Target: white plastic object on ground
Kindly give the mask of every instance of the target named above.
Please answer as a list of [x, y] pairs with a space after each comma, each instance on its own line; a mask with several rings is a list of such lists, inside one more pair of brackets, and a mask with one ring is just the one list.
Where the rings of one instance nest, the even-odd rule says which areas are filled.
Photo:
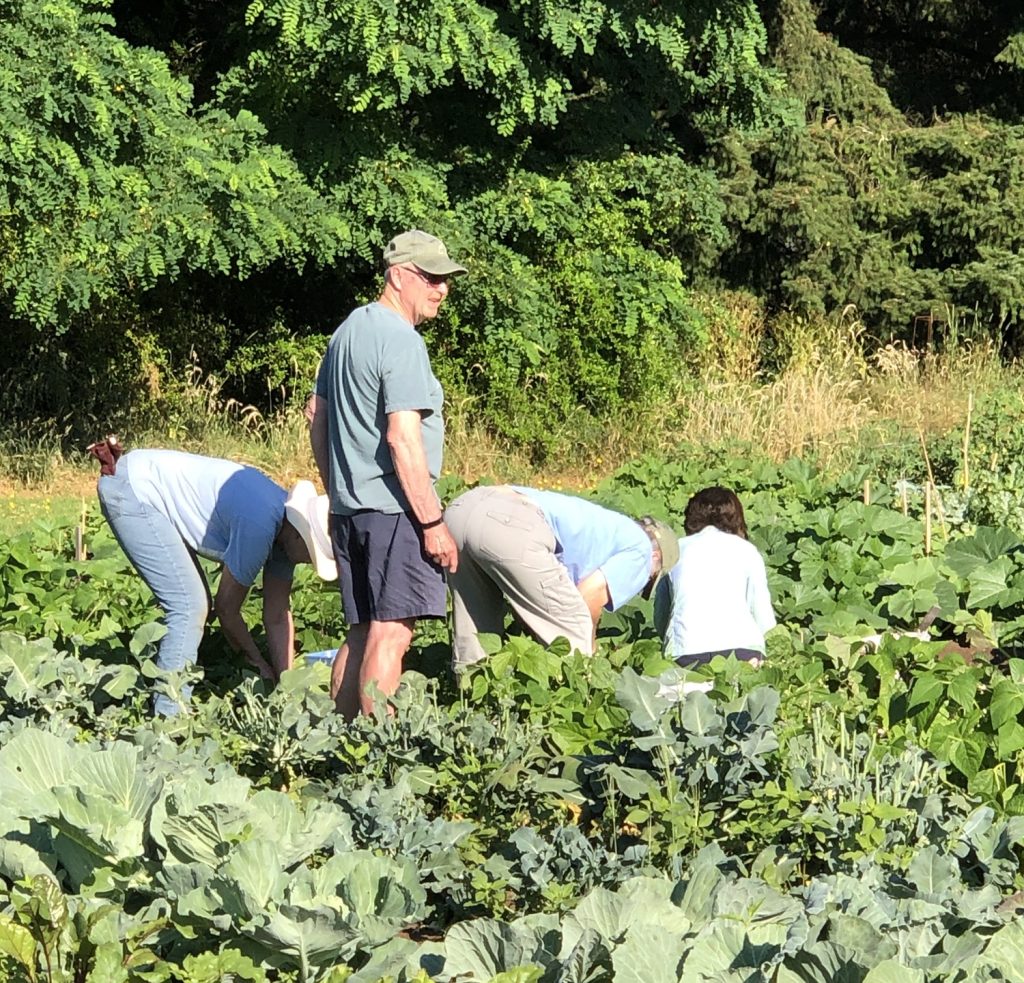
[[330, 649], [313, 652], [303, 653], [303, 656], [307, 662], [319, 662], [329, 665], [333, 663], [337, 653], [338, 649]]

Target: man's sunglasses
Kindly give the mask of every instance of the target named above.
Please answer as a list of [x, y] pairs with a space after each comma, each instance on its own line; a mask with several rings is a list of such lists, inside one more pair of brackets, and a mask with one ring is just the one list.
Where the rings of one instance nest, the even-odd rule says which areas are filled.
[[449, 282], [449, 275], [443, 275], [433, 274], [423, 271], [416, 267], [406, 267], [409, 271], [414, 273], [430, 286], [436, 287]]

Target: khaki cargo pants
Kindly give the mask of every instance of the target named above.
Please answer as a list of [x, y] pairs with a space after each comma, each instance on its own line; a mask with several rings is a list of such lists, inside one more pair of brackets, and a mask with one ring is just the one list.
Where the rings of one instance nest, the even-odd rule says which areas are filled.
[[588, 608], [565, 567], [555, 558], [556, 542], [540, 508], [508, 486], [477, 487], [458, 497], [445, 511], [445, 520], [459, 550], [458, 570], [447, 578], [453, 597], [453, 666], [457, 670], [483, 659], [486, 654], [479, 642], [478, 633], [503, 634], [507, 606], [537, 640], [546, 645], [559, 636], [566, 637], [574, 648], [588, 655], [593, 652], [593, 625]]

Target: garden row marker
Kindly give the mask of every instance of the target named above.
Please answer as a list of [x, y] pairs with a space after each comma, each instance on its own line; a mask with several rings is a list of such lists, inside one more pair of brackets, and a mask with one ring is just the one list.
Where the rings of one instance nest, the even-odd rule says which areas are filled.
[[84, 540], [84, 533], [86, 518], [86, 509], [85, 500], [83, 496], [82, 502], [80, 523], [75, 526], [74, 535], [74, 554], [76, 562], [83, 562], [86, 558], [86, 554]]
[[930, 480], [925, 482], [924, 527], [924, 553], [926, 556], [931, 554], [931, 500], [932, 484]]
[[968, 394], [968, 400], [965, 427], [963, 445], [963, 459], [962, 478], [964, 491], [969, 490], [969, 463], [968, 456], [969, 450], [971, 421], [973, 406], [973, 390]]

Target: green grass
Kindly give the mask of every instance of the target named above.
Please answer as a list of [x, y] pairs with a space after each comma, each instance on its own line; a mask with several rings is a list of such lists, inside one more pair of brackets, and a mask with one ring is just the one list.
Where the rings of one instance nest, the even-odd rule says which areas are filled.
[[96, 509], [95, 497], [54, 493], [39, 492], [26, 489], [7, 489], [0, 497], [0, 537], [9, 538], [27, 530], [50, 529], [56, 526], [72, 526], [82, 520], [83, 500], [87, 509]]
[[[821, 466], [841, 472], [867, 448], [902, 446], [908, 459], [918, 460], [923, 441], [966, 425], [969, 405], [1021, 391], [1024, 373], [1018, 364], [1004, 364], [992, 346], [963, 347], [934, 355], [893, 344], [867, 353], [859, 327], [847, 325], [828, 334], [823, 325], [785, 324], [782, 365], [764, 366], [766, 322], [751, 316], [742, 331], [713, 331], [702, 364], [680, 377], [678, 391], [665, 394], [660, 409], [620, 415], [595, 428], [592, 420], [547, 461], [532, 461], [528, 448], [514, 446], [488, 432], [473, 416], [471, 403], [451, 395], [446, 410], [445, 472], [466, 483], [488, 478], [568, 491], [592, 488], [624, 464], [650, 453], [672, 456], [683, 446], [725, 447], [740, 444], [756, 447], [778, 462], [794, 455], [812, 458]], [[125, 425], [119, 434], [127, 447], [170, 447], [258, 466], [286, 488], [302, 477], [317, 480], [302, 408], [293, 405], [266, 417], [221, 395], [216, 382], [194, 373], [174, 393], [174, 400], [144, 426]], [[95, 506], [96, 462], [84, 451], [85, 439], [72, 440], [56, 426], [0, 423], [0, 534], [10, 535], [39, 523], [76, 522], [84, 501]]]

